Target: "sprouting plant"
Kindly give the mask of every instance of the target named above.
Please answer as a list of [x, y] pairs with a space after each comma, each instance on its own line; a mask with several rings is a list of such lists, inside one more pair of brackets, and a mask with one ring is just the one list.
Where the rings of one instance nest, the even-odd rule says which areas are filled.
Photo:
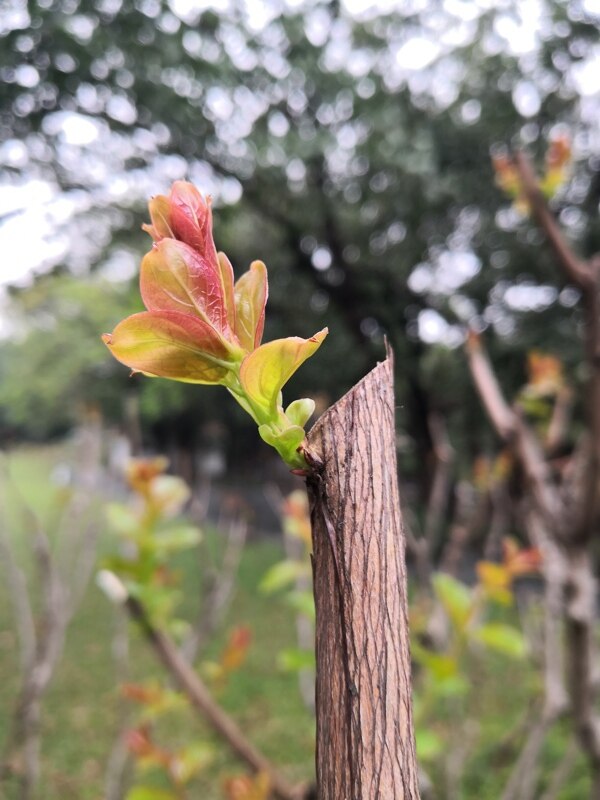
[[[181, 519], [180, 514], [191, 493], [182, 478], [166, 474], [168, 463], [165, 458], [132, 459], [125, 470], [132, 495], [125, 504], [111, 503], [107, 509], [109, 527], [119, 543], [118, 551], [104, 560], [104, 568], [98, 573], [98, 584], [112, 597], [122, 591], [142, 605], [149, 621], [163, 637], [167, 632], [180, 640], [190, 626], [177, 612], [182, 593], [181, 574], [172, 564], [173, 556], [190, 551], [202, 540], [201, 530]], [[165, 682], [152, 678], [121, 686], [121, 696], [136, 705], [137, 710], [124, 739], [136, 766], [134, 784], [126, 795], [126, 800], [185, 800], [191, 796], [195, 780], [214, 760], [215, 744], [206, 738], [183, 741], [172, 735], [166, 739], [169, 724], [166, 718], [174, 717], [184, 724], [194, 711], [189, 696]], [[246, 625], [238, 625], [230, 631], [224, 646], [213, 660], [201, 662], [199, 666], [214, 693], [222, 691], [235, 673], [243, 667], [251, 642], [251, 631]], [[233, 795], [223, 786], [226, 797], [259, 798], [264, 795], [243, 794]], [[244, 777], [240, 785], [254, 788], [253, 780]], [[157, 788], [160, 782], [168, 788]]]
[[115, 357], [136, 372], [185, 382], [224, 385], [257, 424], [260, 436], [277, 451], [291, 468], [302, 469], [307, 466], [303, 450], [304, 426], [314, 411], [314, 402], [308, 398], [295, 400], [284, 411], [281, 390], [300, 365], [316, 351], [327, 334], [326, 328], [307, 339], [292, 337], [275, 340], [261, 345], [268, 289], [266, 266], [260, 261], [251, 262], [250, 269], [235, 282], [232, 265], [224, 253], [217, 253], [213, 239], [211, 203], [191, 184], [180, 181], [174, 184], [169, 196], [156, 196], [149, 204], [151, 224], [143, 227], [154, 239], [153, 247], [142, 261], [140, 277], [141, 294], [147, 311], [130, 316], [118, 324], [112, 334], [104, 334], [103, 339]]

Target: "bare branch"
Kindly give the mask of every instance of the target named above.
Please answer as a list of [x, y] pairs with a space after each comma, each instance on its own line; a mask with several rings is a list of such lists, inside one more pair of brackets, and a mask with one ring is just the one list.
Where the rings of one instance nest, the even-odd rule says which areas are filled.
[[596, 255], [589, 263], [594, 282], [593, 291], [584, 297], [585, 329], [585, 356], [588, 375], [586, 390], [586, 409], [587, 423], [591, 438], [587, 463], [582, 484], [582, 490], [579, 501], [580, 515], [574, 528], [573, 539], [582, 542], [589, 542], [597, 529], [597, 523], [599, 503], [598, 494], [598, 483], [600, 479], [600, 256]]
[[273, 793], [280, 800], [300, 800], [303, 794], [303, 788], [292, 787], [275, 769], [271, 762], [250, 743], [234, 721], [214, 700], [203, 682], [167, 635], [154, 627], [141, 603], [131, 596], [126, 599], [125, 605], [131, 617], [137, 621], [156, 654], [180, 688], [185, 693], [193, 707], [200, 712], [218, 734], [224, 738], [235, 753], [256, 772], [262, 771], [268, 774]]
[[445, 422], [440, 414], [433, 412], [428, 416], [428, 425], [433, 445], [433, 450], [436, 461], [431, 489], [428, 500], [423, 531], [423, 536], [428, 543], [430, 553], [435, 551], [443, 522], [451, 486], [452, 465], [454, 460], [455, 454], [449, 439]]
[[542, 557], [542, 570], [545, 582], [544, 591], [544, 666], [545, 714], [551, 718], [563, 713], [568, 706], [567, 692], [564, 683], [564, 650], [562, 642], [564, 611], [563, 597], [567, 579], [567, 563], [563, 552], [549, 535], [541, 518], [533, 508], [528, 508], [524, 515], [525, 526], [531, 543], [540, 550]]
[[486, 411], [498, 435], [513, 449], [521, 464], [539, 512], [555, 536], [562, 537], [562, 532], [559, 527], [559, 505], [554, 488], [551, 483], [549, 471], [541, 450], [533, 434], [519, 413], [509, 407], [502, 394], [491, 363], [484, 351], [479, 337], [471, 334], [467, 343], [467, 352], [469, 365], [472, 377]]
[[469, 332], [466, 344], [466, 351], [471, 375], [486, 411], [497, 433], [503, 441], [510, 443], [515, 434], [518, 422], [514, 412], [504, 398], [492, 366], [483, 348], [479, 334]]
[[571, 418], [571, 413], [573, 405], [573, 392], [567, 387], [563, 387], [559, 392], [556, 399], [546, 437], [545, 446], [546, 450], [552, 454], [564, 443]]
[[556, 220], [549, 209], [547, 203], [540, 190], [533, 168], [529, 159], [523, 151], [516, 151], [513, 156], [513, 162], [519, 174], [523, 191], [530, 205], [534, 217], [540, 228], [544, 231], [567, 278], [585, 293], [593, 291], [594, 283], [588, 264], [577, 257], [565, 239]]
[[534, 219], [547, 236], [559, 264], [568, 280], [580, 288], [583, 295], [583, 308], [585, 316], [585, 356], [589, 375], [586, 396], [588, 409], [587, 414], [589, 427], [592, 437], [592, 445], [589, 455], [589, 463], [586, 467], [581, 495], [578, 501], [578, 515], [571, 527], [573, 540], [584, 541], [591, 539], [598, 510], [598, 482], [600, 478], [600, 254], [587, 261], [582, 260], [575, 254], [563, 235], [541, 192], [530, 160], [524, 152], [518, 151], [513, 154], [513, 163], [519, 175], [523, 191], [530, 205]]
[[[587, 549], [569, 551], [569, 571], [567, 587], [567, 617], [566, 624], [567, 644], [566, 648], [572, 708], [577, 734], [591, 767], [596, 790], [600, 792], [600, 721], [595, 712], [594, 703], [598, 675], [596, 674], [597, 664], [594, 653], [594, 626], [596, 607], [596, 582], [593, 570], [591, 556]], [[597, 792], [594, 797], [600, 796]]]

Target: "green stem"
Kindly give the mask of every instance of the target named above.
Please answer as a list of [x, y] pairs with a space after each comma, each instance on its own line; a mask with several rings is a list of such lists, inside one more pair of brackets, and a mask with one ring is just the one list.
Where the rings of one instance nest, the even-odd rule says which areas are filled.
[[[274, 415], [252, 401], [245, 392], [239, 378], [239, 365], [231, 366], [224, 385], [236, 400], [253, 419], [259, 427], [264, 425], [268, 427], [276, 438], [288, 429], [295, 426], [287, 417], [282, 408], [277, 408]], [[291, 458], [289, 453], [278, 447], [276, 442], [272, 444], [287, 465], [294, 469], [307, 469], [308, 465], [302, 450], [294, 452]]]

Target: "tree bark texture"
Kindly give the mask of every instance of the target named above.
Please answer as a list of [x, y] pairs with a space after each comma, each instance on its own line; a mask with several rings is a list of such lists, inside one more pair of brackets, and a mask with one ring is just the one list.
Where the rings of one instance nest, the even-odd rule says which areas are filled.
[[391, 354], [316, 422], [308, 438], [309, 449], [323, 465], [308, 481], [313, 532], [313, 558], [316, 628], [317, 787], [319, 800], [416, 800], [419, 796], [412, 713], [410, 662], [407, 614], [405, 544], [398, 493], [394, 417], [393, 362]]

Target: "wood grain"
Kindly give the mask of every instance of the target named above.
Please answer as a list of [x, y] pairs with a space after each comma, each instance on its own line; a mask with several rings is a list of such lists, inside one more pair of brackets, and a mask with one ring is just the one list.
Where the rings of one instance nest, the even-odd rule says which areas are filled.
[[313, 527], [313, 561], [316, 610], [317, 706], [317, 783], [319, 800], [415, 800], [419, 797], [412, 714], [411, 684], [406, 592], [405, 543], [398, 492], [394, 416], [393, 364], [391, 354], [317, 421], [308, 438], [309, 447], [324, 461], [320, 477], [308, 479]]

